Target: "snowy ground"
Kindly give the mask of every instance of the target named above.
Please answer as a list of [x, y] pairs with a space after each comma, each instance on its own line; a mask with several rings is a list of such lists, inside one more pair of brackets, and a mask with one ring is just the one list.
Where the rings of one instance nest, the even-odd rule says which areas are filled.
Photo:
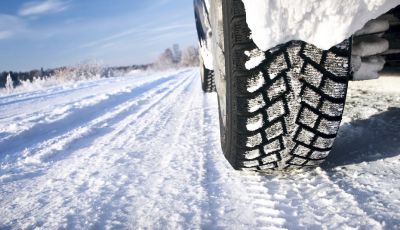
[[137, 228], [160, 229], [298, 229], [344, 229], [351, 227], [366, 229], [400, 229], [400, 78], [386, 77], [374, 81], [351, 84], [344, 120], [335, 147], [326, 163], [320, 168], [297, 175], [265, 175], [233, 171], [224, 158], [219, 147], [219, 135], [216, 94], [203, 95], [197, 70], [186, 69], [174, 72], [121, 78], [104, 79], [0, 97], [0, 229], [18, 228], [69, 229]]

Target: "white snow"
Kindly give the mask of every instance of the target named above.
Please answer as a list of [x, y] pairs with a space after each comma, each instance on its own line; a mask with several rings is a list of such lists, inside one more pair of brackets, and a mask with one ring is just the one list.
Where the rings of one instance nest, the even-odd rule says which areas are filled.
[[262, 121], [263, 117], [262, 114], [259, 114], [257, 115], [252, 118], [248, 119], [246, 126], [247, 130], [252, 131], [254, 131], [262, 127], [263, 125], [263, 119]]
[[292, 40], [301, 40], [313, 44], [322, 49], [328, 49], [348, 38], [358, 30], [362, 28], [368, 21], [377, 17], [383, 14], [392, 8], [400, 4], [399, 0], [343, 0], [339, 1], [325, 0], [304, 0], [300, 1], [286, 0], [275, 1], [263, 0], [242, 0], [245, 6], [247, 23], [251, 31], [251, 37], [260, 50], [265, 51], [274, 47]]
[[368, 80], [375, 79], [379, 77], [379, 72], [383, 69], [385, 62], [385, 58], [380, 54], [387, 52], [389, 48], [389, 41], [382, 37], [382, 32], [386, 31], [389, 27], [389, 20], [382, 18], [378, 18], [369, 21], [363, 28], [356, 32], [357, 37], [356, 35], [353, 39], [352, 52], [352, 62], [353, 80]]
[[261, 64], [261, 62], [265, 60], [265, 56], [264, 52], [263, 52], [258, 49], [255, 49], [251, 51], [245, 51], [245, 55], [249, 57], [249, 59], [245, 64], [246, 69], [248, 69], [250, 70], [256, 67]]
[[[73, 85], [46, 87], [26, 93], [16, 93], [0, 97], [0, 229], [214, 229], [400, 229], [400, 171], [400, 102], [400, 77], [385, 77], [367, 82], [351, 82], [342, 126], [332, 152], [327, 161], [321, 168], [294, 174], [269, 175], [234, 171], [226, 161], [220, 149], [217, 102], [216, 94], [204, 94], [201, 89], [200, 77], [197, 68], [160, 73], [79, 82]], [[247, 153], [245, 158], [252, 159], [260, 154], [256, 150]], [[253, 142], [259, 141], [255, 135]], [[265, 157], [264, 161], [273, 160]]]
[[257, 75], [252, 76], [248, 78], [247, 82], [248, 88], [247, 86], [247, 91], [252, 93], [260, 89], [265, 83], [265, 82], [262, 71], [261, 73], [260, 71]]
[[357, 36], [383, 32], [388, 30], [390, 26], [389, 20], [390, 19], [385, 16], [384, 17], [375, 19], [367, 22], [360, 30], [356, 31], [354, 35]]
[[389, 41], [385, 39], [376, 36], [373, 36], [365, 38], [359, 40], [355, 39], [353, 43], [352, 51], [352, 55], [355, 55], [363, 57], [364, 56], [370, 56], [385, 52], [389, 49]]
[[384, 66], [385, 62], [385, 59], [381, 56], [372, 56], [367, 58], [363, 58], [358, 69], [353, 75], [353, 79], [356, 80], [368, 80], [375, 79], [379, 77], [379, 73], [378, 72], [382, 70]]
[[214, 69], [213, 64], [213, 56], [209, 48], [208, 46], [207, 48], [207, 44], [211, 44], [208, 42], [202, 41], [200, 45], [199, 46], [199, 52], [203, 60], [204, 67], [210, 70], [212, 70]]

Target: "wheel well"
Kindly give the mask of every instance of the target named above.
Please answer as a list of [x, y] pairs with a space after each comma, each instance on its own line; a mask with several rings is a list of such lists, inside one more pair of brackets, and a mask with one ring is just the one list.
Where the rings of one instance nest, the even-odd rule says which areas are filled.
[[390, 27], [388, 31], [384, 34], [384, 38], [388, 40], [389, 42], [389, 50], [392, 51], [387, 53], [389, 54], [385, 54], [386, 63], [384, 69], [387, 70], [391, 70], [396, 69], [400, 72], [400, 5], [397, 6], [384, 15], [387, 15], [390, 19]]

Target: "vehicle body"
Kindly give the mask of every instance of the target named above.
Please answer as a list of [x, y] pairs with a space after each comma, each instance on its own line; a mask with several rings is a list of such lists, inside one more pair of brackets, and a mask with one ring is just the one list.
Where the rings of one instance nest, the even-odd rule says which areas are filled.
[[[334, 2], [327, 0], [310, 0], [301, 2], [264, 0], [194, 0], [195, 14], [200, 50], [202, 86], [205, 92], [216, 91], [218, 96], [221, 136], [221, 145], [225, 156], [235, 169], [265, 171], [298, 168], [318, 165], [327, 157], [337, 133], [344, 107], [348, 80], [365, 80], [377, 78], [381, 69], [385, 67], [398, 68], [399, 60], [400, 2], [392, 0], [381, 1], [361, 0], [351, 8], [348, 1]], [[316, 4], [311, 10], [309, 4]]]

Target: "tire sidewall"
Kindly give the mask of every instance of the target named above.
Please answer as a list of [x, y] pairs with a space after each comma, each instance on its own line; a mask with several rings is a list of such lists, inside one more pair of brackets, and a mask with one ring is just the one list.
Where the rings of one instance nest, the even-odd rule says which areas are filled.
[[[227, 159], [236, 170], [238, 168], [236, 160], [236, 155], [235, 140], [234, 113], [235, 115], [233, 100], [234, 96], [233, 94], [234, 92], [232, 74], [232, 65], [231, 46], [232, 42], [230, 38], [231, 31], [230, 24], [225, 22], [230, 21], [229, 8], [231, 4], [231, 0], [222, 0], [223, 31], [224, 38], [224, 47], [225, 69], [225, 93], [218, 92], [218, 97], [225, 97], [225, 105], [219, 105], [220, 132], [221, 140], [221, 146], [224, 154]], [[221, 113], [221, 106], [225, 106], [225, 119]]]

